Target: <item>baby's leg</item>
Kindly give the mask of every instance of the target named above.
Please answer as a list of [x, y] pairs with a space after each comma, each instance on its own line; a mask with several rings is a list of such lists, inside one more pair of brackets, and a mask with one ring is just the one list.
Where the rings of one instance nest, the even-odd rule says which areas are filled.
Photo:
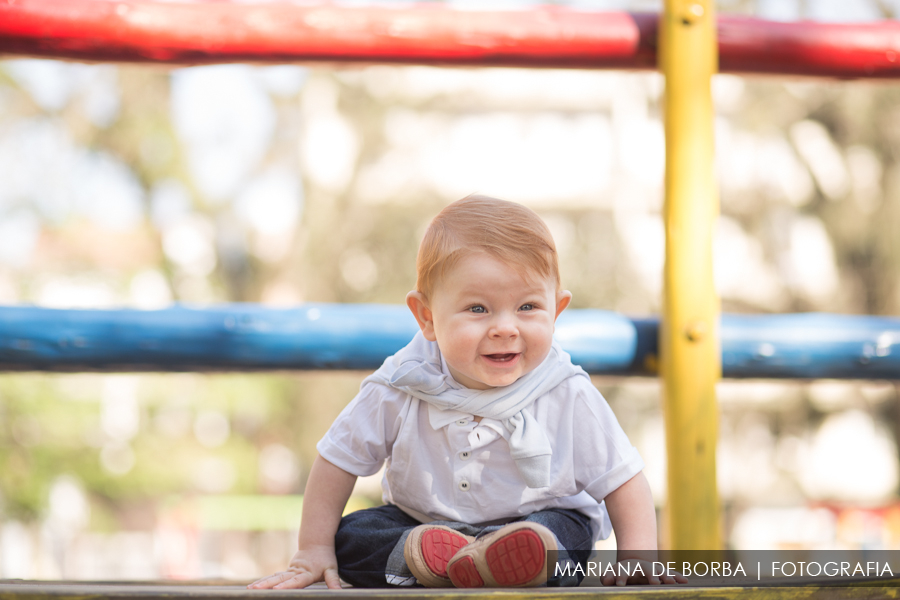
[[354, 512], [342, 518], [335, 539], [339, 575], [345, 581], [356, 587], [387, 587], [391, 584], [385, 579], [390, 555], [404, 534], [420, 524], [417, 520], [411, 517], [395, 506], [387, 505]]
[[[523, 520], [534, 522], [545, 526], [554, 533], [560, 546], [558, 562], [564, 565], [568, 557], [580, 564], [585, 568], [593, 546], [593, 536], [589, 517], [575, 510], [563, 509], [547, 509], [530, 515]], [[577, 570], [567, 575], [550, 577], [547, 582], [549, 587], [566, 586], [576, 586], [580, 584], [584, 576], [581, 570]], [[551, 567], [551, 574], [556, 570]]]

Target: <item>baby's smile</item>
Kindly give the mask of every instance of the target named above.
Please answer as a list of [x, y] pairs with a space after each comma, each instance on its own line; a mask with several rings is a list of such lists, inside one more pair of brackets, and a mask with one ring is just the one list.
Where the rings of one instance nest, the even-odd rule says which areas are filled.
[[520, 356], [520, 353], [501, 353], [497, 354], [489, 354], [483, 355], [487, 358], [493, 361], [504, 363], [508, 363], [516, 359]]

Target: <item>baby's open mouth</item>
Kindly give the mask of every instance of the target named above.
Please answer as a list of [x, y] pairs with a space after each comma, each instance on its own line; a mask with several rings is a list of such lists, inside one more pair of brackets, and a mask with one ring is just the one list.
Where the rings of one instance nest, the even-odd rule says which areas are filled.
[[503, 353], [501, 354], [490, 354], [484, 355], [489, 359], [500, 362], [507, 362], [512, 360], [519, 355], [516, 353]]

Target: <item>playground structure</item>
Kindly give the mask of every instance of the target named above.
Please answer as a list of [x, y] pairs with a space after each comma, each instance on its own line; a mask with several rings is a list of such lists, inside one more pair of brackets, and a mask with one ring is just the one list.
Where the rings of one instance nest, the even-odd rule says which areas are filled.
[[[232, 62], [266, 63], [311, 62], [346, 64], [386, 63], [455, 66], [501, 66], [647, 70], [658, 69], [660, 14], [574, 11], [557, 6], [520, 11], [459, 11], [433, 4], [411, 8], [367, 6], [203, 3], [160, 3], [149, 0], [125, 0], [107, 3], [90, 0], [16, 0], [0, 4], [0, 54], [73, 60], [193, 65]], [[900, 73], [899, 49], [895, 41], [900, 25], [894, 22], [842, 24], [774, 22], [725, 14], [715, 19], [709, 2], [667, 2], [672, 22], [695, 30], [705, 25], [715, 32], [718, 60], [718, 72], [852, 78], [896, 78]]]
[[[74, 59], [179, 63], [306, 60], [620, 68], [651, 68], [657, 63], [655, 37], [660, 34], [659, 55], [667, 81], [667, 148], [668, 164], [666, 214], [668, 235], [665, 313], [658, 345], [659, 324], [586, 311], [567, 316], [575, 333], [566, 341], [566, 320], [560, 320], [560, 335], [567, 348], [594, 373], [651, 373], [657, 357], [666, 382], [669, 456], [685, 467], [670, 483], [671, 521], [694, 526], [671, 534], [672, 545], [683, 549], [716, 547], [714, 456], [716, 412], [713, 386], [719, 375], [719, 355], [724, 376], [894, 378], [900, 373], [892, 348], [900, 338], [900, 324], [895, 320], [800, 315], [782, 318], [807, 327], [783, 328], [776, 317], [724, 317], [720, 325], [711, 274], [711, 223], [717, 211], [712, 173], [710, 77], [716, 68], [715, 23], [710, 2], [671, 2], [661, 21], [654, 15], [585, 15], [558, 9], [521, 14], [524, 33], [502, 40], [503, 31], [514, 30], [507, 13], [455, 13], [438, 8], [401, 10], [133, 3], [31, 2], [20, 0], [0, 6], [0, 52]], [[411, 323], [395, 311], [380, 332], [365, 330], [367, 308], [305, 306], [293, 312], [278, 313], [237, 307], [198, 313], [181, 309], [142, 314], [10, 309], [0, 315], [5, 320], [1, 359], [5, 368], [41, 370], [171, 368], [370, 368], [408, 337]], [[720, 18], [719, 57], [722, 70], [848, 77], [896, 77], [893, 24], [855, 26], [776, 24]], [[283, 357], [285, 345], [305, 340], [328, 343], [328, 348], [310, 346], [286, 364], [251, 363], [264, 347]], [[169, 341], [183, 349], [179, 332], [211, 343], [186, 356], [166, 354]], [[489, 42], [474, 44], [450, 35], [459, 29]], [[235, 355], [217, 358], [209, 348], [223, 349], [225, 340]], [[200, 18], [209, 26], [205, 35], [195, 35]], [[301, 21], [311, 28], [308, 36], [299, 35]], [[791, 61], [779, 53], [794, 48]], [[112, 349], [105, 359], [100, 351], [106, 344]], [[257, 38], [244, 30], [258, 25]], [[372, 345], [371, 339], [388, 339], [384, 345]], [[833, 347], [821, 345], [830, 334]], [[832, 50], [840, 42], [846, 52]]]
[[[405, 306], [306, 303], [294, 309], [262, 308], [248, 303], [202, 308], [179, 307], [150, 311], [126, 310], [71, 310], [5, 306], [0, 313], [0, 328], [4, 332], [0, 353], [0, 370], [7, 372], [26, 371], [72, 372], [115, 371], [209, 372], [283, 370], [375, 370], [385, 357], [403, 347], [418, 328]], [[722, 315], [720, 333], [723, 377], [730, 378], [892, 380], [900, 374], [900, 358], [892, 349], [900, 337], [897, 318], [810, 313], [777, 315]], [[569, 309], [558, 318], [556, 336], [578, 364], [591, 374], [617, 376], [658, 376], [660, 320], [631, 318], [607, 310]]]

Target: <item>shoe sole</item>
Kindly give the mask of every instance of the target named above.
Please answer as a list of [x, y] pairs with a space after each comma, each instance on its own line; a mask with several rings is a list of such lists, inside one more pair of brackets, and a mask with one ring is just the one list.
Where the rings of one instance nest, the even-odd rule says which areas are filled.
[[485, 573], [481, 572], [472, 557], [467, 555], [461, 557], [449, 566], [448, 574], [455, 587], [478, 588], [487, 585], [491, 587], [527, 587], [537, 585], [544, 582], [546, 577], [546, 545], [541, 536], [531, 528], [520, 528], [492, 542], [484, 551], [482, 569], [487, 569]]
[[404, 548], [404, 555], [408, 566], [421, 584], [427, 587], [452, 587], [453, 585], [447, 574], [447, 566], [450, 560], [460, 549], [468, 544], [472, 539], [448, 528], [437, 526], [419, 533], [414, 530], [410, 535], [410, 539]]
[[524, 529], [515, 532], [491, 544], [485, 552], [485, 561], [493, 579], [502, 587], [513, 587], [528, 584], [542, 573], [545, 567], [546, 555], [544, 544], [538, 534], [528, 529]]
[[449, 576], [453, 585], [459, 588], [479, 588], [484, 586], [484, 581], [478, 571], [472, 558], [467, 556], [455, 562], [450, 567], [448, 571]]

